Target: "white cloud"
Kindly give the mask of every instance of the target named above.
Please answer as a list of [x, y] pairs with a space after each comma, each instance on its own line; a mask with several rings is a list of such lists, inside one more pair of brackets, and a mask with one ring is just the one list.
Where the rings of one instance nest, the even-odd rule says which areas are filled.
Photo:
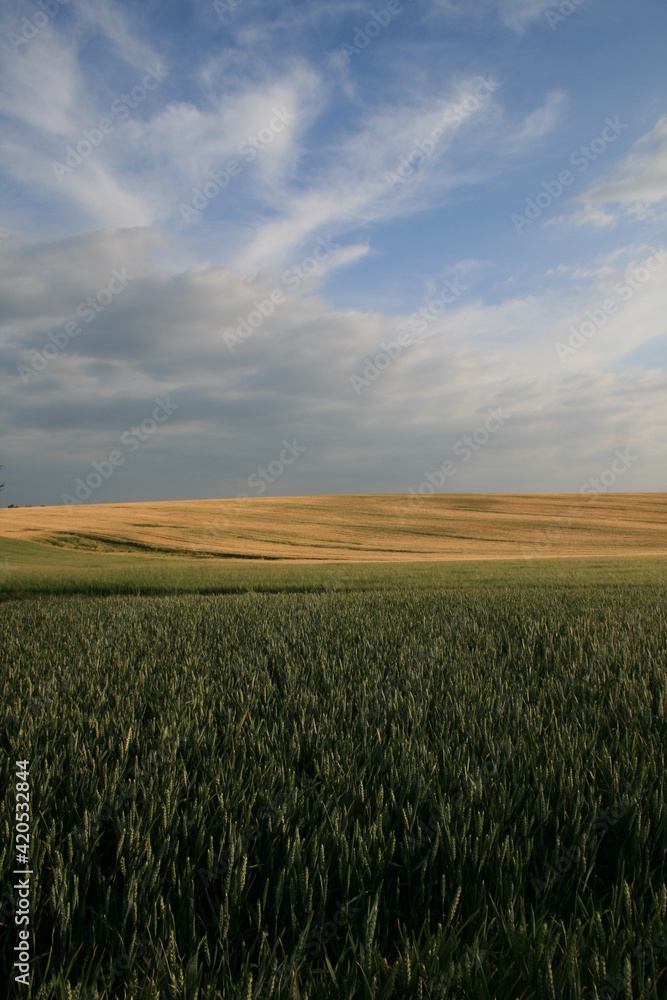
[[[478, 302], [450, 310], [437, 320], [434, 337], [410, 346], [358, 397], [350, 381], [409, 318], [333, 308], [318, 290], [318, 277], [290, 293], [279, 271], [264, 270], [251, 282], [223, 268], [204, 265], [176, 274], [150, 264], [165, 238], [153, 230], [91, 235], [50, 246], [23, 247], [15, 259], [1, 299], [7, 303], [1, 360], [6, 371], [30, 359], [29, 350], [46, 342], [49, 302], [56, 321], [103, 282], [110, 262], [131, 261], [135, 276], [130, 286], [26, 387], [17, 376], [8, 386], [4, 402], [14, 425], [8, 463], [34, 463], [47, 439], [60, 454], [49, 502], [55, 502], [88, 462], [102, 458], [124, 429], [141, 419], [155, 396], [169, 392], [179, 406], [178, 415], [142, 453], [141, 463], [116, 480], [107, 499], [163, 490], [161, 495], [183, 494], [183, 486], [160, 481], [162, 464], [183, 462], [192, 472], [195, 493], [233, 496], [276, 441], [288, 436], [309, 445], [309, 459], [288, 486], [289, 492], [406, 489], [451, 452], [452, 443], [478, 426], [489, 407], [501, 407], [514, 415], [508, 425], [457, 479], [456, 489], [573, 489], [600, 470], [600, 457], [620, 442], [640, 449], [643, 463], [633, 471], [632, 488], [657, 488], [653, 469], [664, 468], [667, 415], [664, 408], [665, 372], [615, 368], [629, 349], [657, 333], [667, 300], [667, 283], [658, 276], [629, 302], [618, 329], [611, 323], [592, 340], [588, 364], [560, 365], [554, 351], [554, 340], [581, 307], [596, 306], [606, 287], [593, 272], [588, 295], [558, 296], [551, 292], [489, 306]], [[230, 354], [221, 335], [265, 301], [278, 286], [287, 298]], [[347, 263], [366, 248], [349, 248], [338, 263]], [[12, 287], [19, 290], [9, 302], [4, 295]]]
[[[492, 145], [493, 128], [481, 129], [494, 119], [494, 81], [487, 81], [482, 100], [475, 99], [475, 90], [485, 86], [481, 76], [460, 82], [453, 95], [443, 99], [383, 109], [367, 116], [360, 128], [330, 142], [325, 154], [325, 164], [306, 190], [291, 191], [287, 183], [275, 206], [282, 217], [265, 225], [241, 255], [239, 263], [243, 269], [253, 270], [323, 231], [346, 232], [363, 222], [389, 218], [423, 207], [448, 188], [462, 182], [463, 174], [446, 159], [465, 143]], [[395, 177], [399, 168], [405, 172], [404, 180], [392, 184], [387, 175]], [[442, 130], [435, 142], [430, 138], [437, 127]], [[465, 178], [468, 183], [474, 179], [474, 173], [466, 173]], [[469, 97], [472, 102], [466, 112], [463, 102]], [[412, 156], [412, 166], [404, 165]]]
[[83, 34], [93, 35], [100, 34], [109, 40], [116, 55], [139, 71], [144, 70], [147, 65], [162, 61], [154, 48], [141, 37], [135, 26], [128, 23], [128, 8], [124, 8], [111, 0], [77, 0], [76, 11], [79, 21], [79, 31]]
[[[67, 216], [70, 228], [145, 225], [168, 219], [181, 225], [178, 204], [192, 198], [193, 189], [208, 180], [211, 171], [219, 171], [234, 157], [251, 180], [254, 199], [278, 199], [282, 176], [293, 173], [299, 157], [301, 139], [322, 101], [319, 77], [311, 71], [296, 64], [289, 75], [267, 82], [249, 83], [230, 92], [212, 93], [198, 105], [180, 100], [163, 105], [164, 81], [128, 118], [115, 117], [110, 97], [93, 99], [89, 83], [80, 66], [75, 44], [47, 28], [14, 65], [10, 60], [0, 78], [0, 109], [7, 119], [0, 145], [0, 164], [14, 183]], [[289, 123], [277, 132], [251, 163], [239, 156], [240, 144], [273, 121], [275, 108], [286, 111]], [[110, 118], [114, 129], [73, 169], [68, 147], [75, 148], [85, 137], [82, 130], [96, 129], [103, 117]], [[122, 33], [113, 18], [110, 29]]]
[[621, 214], [630, 215], [640, 220], [667, 218], [667, 116], [662, 116], [652, 130], [641, 137], [612, 177], [589, 189], [580, 198], [583, 208], [577, 218], [581, 223], [587, 223], [608, 225]]
[[30, 43], [26, 51], [10, 55], [2, 61], [0, 72], [0, 112], [49, 138], [71, 132], [75, 120], [74, 113], [85, 92], [85, 83], [79, 69], [75, 43], [63, 38], [51, 27], [45, 27]]
[[[667, 268], [652, 275], [563, 363], [554, 348], [603, 304], [647, 254], [645, 230], [599, 256], [581, 255], [551, 217], [516, 241], [501, 206], [526, 193], [512, 168], [525, 155], [530, 169], [564, 116], [565, 91], [544, 91], [525, 67], [515, 73], [537, 104], [518, 112], [510, 85], [474, 104], [480, 59], [487, 53], [489, 73], [524, 43], [518, 36], [551, 6], [541, 0], [485, 0], [481, 4], [439, 3], [445, 17], [474, 18], [480, 33], [466, 50], [468, 28], [449, 37], [433, 10], [407, 6], [403, 21], [349, 63], [331, 51], [327, 20], [343, 17], [348, 32], [368, 14], [363, 3], [281, 5], [244, 0], [221, 27], [210, 4], [193, 9], [209, 34], [173, 61], [168, 79], [59, 183], [51, 165], [107, 112], [114, 94], [156, 57], [158, 38], [178, 49], [167, 24], [145, 40], [132, 21], [147, 12], [84, 0], [45, 28], [0, 68], [0, 165], [4, 170], [6, 227], [34, 233], [77, 234], [63, 240], [0, 238], [0, 360], [10, 373], [32, 360], [79, 304], [105, 287], [114, 268], [133, 275], [126, 289], [32, 380], [10, 379], [2, 399], [11, 429], [11, 460], [34, 478], [39, 466], [56, 499], [89, 460], [98, 459], [159, 393], [176, 393], [180, 409], [125, 481], [114, 479], [115, 497], [173, 495], [187, 486], [200, 494], [235, 493], [281, 437], [298, 435], [313, 444], [288, 487], [293, 492], [406, 489], [448, 453], [454, 440], [478, 426], [489, 405], [512, 411], [512, 421], [456, 483], [460, 489], [573, 489], [598, 471], [605, 449], [636, 442], [645, 458], [633, 481], [635, 488], [665, 486], [664, 358]], [[372, 225], [400, 220], [385, 232], [384, 251], [404, 240], [385, 274], [368, 262], [369, 291], [350, 281], [355, 301], [396, 302], [396, 313], [423, 287], [425, 300], [437, 296], [442, 277], [459, 278], [470, 288], [359, 397], [349, 381], [411, 319], [385, 310], [334, 308], [325, 295], [326, 275], [375, 254]], [[579, 198], [567, 221], [609, 228], [622, 215], [633, 221], [662, 218], [667, 188], [667, 118], [634, 146], [619, 169]], [[276, 107], [295, 116], [187, 226], [178, 209], [270, 122]], [[320, 236], [341, 246], [230, 354], [223, 337], [284, 286], [283, 270], [311, 255]], [[443, 53], [458, 42], [471, 73], [455, 72]], [[497, 48], [475, 47], [493, 31], [501, 41]], [[320, 33], [319, 49], [304, 44]], [[445, 121], [435, 144], [430, 134]]]
[[548, 93], [542, 105], [536, 108], [527, 115], [521, 125], [508, 133], [503, 142], [503, 148], [509, 153], [517, 154], [533, 148], [539, 140], [553, 132], [561, 121], [562, 111], [565, 100], [565, 94], [561, 91], [556, 90]]
[[[479, 347], [502, 353], [505, 364], [511, 364], [514, 371], [526, 370], [545, 379], [556, 370], [560, 374], [591, 371], [622, 371], [629, 355], [667, 333], [662, 317], [667, 314], [667, 252], [664, 262], [652, 261], [653, 272], [645, 267], [646, 259], [653, 256], [652, 247], [631, 245], [610, 251], [593, 261], [571, 265], [561, 264], [552, 274], [552, 281], [543, 291], [507, 299], [495, 305], [472, 302], [467, 297], [457, 312], [454, 328], [449, 325], [449, 339], [461, 344], [475, 343]], [[580, 345], [562, 359], [556, 348], [557, 343], [568, 345], [574, 329], [580, 331], [583, 325], [587, 335], [574, 339]], [[591, 311], [597, 318], [598, 328], [591, 333]], [[613, 303], [608, 314], [604, 310], [605, 303]]]

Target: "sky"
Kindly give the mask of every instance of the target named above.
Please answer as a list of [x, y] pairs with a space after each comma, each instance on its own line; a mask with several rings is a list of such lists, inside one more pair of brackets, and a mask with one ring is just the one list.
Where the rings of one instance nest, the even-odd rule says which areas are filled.
[[476, 0], [326, 0], [192, 0], [137, 3], [88, 0], [9, 1], [0, 12], [0, 457], [3, 506], [223, 497], [362, 493], [667, 491], [667, 8], [662, 0]]

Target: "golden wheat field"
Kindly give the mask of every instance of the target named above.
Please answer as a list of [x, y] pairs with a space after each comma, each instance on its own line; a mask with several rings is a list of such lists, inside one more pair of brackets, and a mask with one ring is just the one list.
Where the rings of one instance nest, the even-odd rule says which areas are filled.
[[435, 495], [362, 495], [200, 500], [8, 509], [0, 510], [0, 537], [78, 551], [183, 555], [297, 561], [389, 561], [646, 556], [667, 554], [667, 494], [475, 494], [443, 494]]

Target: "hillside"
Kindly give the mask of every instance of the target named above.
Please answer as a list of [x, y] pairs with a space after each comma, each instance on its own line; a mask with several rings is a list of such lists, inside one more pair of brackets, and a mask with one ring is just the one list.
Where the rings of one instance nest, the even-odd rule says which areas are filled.
[[159, 502], [8, 509], [0, 509], [0, 538], [78, 551], [297, 561], [397, 561], [644, 556], [667, 554], [667, 494], [548, 495], [440, 494], [423, 497], [402, 495], [326, 496]]

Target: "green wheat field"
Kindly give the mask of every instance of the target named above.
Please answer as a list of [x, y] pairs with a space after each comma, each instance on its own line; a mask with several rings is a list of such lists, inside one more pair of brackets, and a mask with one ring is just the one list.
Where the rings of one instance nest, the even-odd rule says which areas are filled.
[[15, 993], [30, 998], [390, 998], [664, 998], [667, 994], [667, 831], [665, 763], [667, 740], [667, 576], [664, 559], [445, 564], [214, 567], [199, 560], [141, 564], [140, 573], [120, 556], [109, 570], [85, 553], [61, 553], [72, 565], [32, 561], [25, 543], [4, 541], [0, 556], [11, 563], [0, 605], [0, 648], [3, 722], [0, 953], [8, 984], [14, 945], [14, 761], [29, 758], [31, 797], [31, 983]]
[[667, 997], [667, 841], [664, 748], [667, 744], [667, 563], [663, 496], [608, 496], [585, 505], [575, 497], [443, 497], [407, 504], [401, 497], [319, 497], [250, 502], [217, 501], [6, 510], [0, 518], [0, 650], [3, 716], [0, 950], [4, 969], [13, 967], [20, 902], [15, 892], [17, 759], [30, 761], [30, 983], [9, 990], [30, 1000], [413, 998], [501, 998], [509, 1000], [605, 1000]]

